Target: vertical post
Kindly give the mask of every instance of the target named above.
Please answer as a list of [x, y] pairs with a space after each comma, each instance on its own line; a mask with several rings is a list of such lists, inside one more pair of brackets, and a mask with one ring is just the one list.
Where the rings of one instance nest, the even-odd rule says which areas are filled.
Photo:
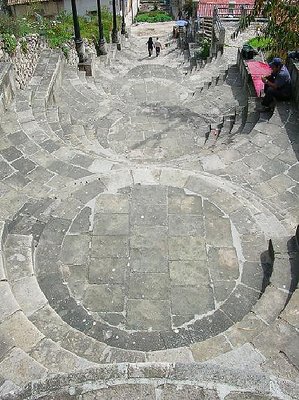
[[86, 61], [86, 57], [85, 53], [84, 44], [80, 34], [80, 29], [77, 12], [76, 2], [75, 0], [71, 0], [72, 11], [74, 28], [75, 38], [74, 38], [76, 50], [79, 58], [79, 63], [83, 63]]
[[126, 30], [125, 17], [125, 1], [123, 0], [121, 0], [122, 15], [122, 19], [121, 34], [126, 34]]
[[299, 226], [298, 224], [296, 229], [295, 236], [295, 241], [298, 248], [299, 250]]
[[213, 10], [212, 25], [211, 41], [210, 50], [210, 57], [213, 57], [215, 54], [216, 40], [215, 33], [215, 29], [217, 18], [217, 8], [215, 5]]
[[275, 259], [275, 254], [273, 244], [271, 238], [269, 241], [268, 249], [268, 253], [270, 258], [272, 262], [273, 264]]
[[102, 20], [101, 13], [101, 4], [100, 0], [97, 0], [98, 16], [99, 37], [98, 44], [98, 55], [103, 55], [107, 54], [105, 47], [105, 42], [104, 37]]
[[116, 0], [112, 0], [112, 4], [113, 18], [112, 38], [112, 43], [117, 43], [118, 41], [117, 21], [116, 10]]

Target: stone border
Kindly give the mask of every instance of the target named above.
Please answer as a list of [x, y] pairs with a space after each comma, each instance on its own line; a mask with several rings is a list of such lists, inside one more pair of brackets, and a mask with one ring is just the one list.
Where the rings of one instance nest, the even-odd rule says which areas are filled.
[[5, 242], [7, 237], [7, 227], [5, 222], [4, 221], [0, 221], [0, 281], [7, 281], [6, 270], [5, 272], [4, 262], [5, 262], [3, 253], [4, 247]]
[[293, 98], [297, 106], [298, 109], [299, 107], [299, 62], [291, 59], [288, 59], [287, 64], [287, 66], [289, 70], [291, 76], [293, 93]]
[[249, 71], [245, 60], [243, 59], [242, 54], [240, 49], [238, 49], [237, 59], [237, 63], [240, 73], [247, 96], [248, 101], [247, 102], [247, 115], [244, 127], [245, 132], [248, 133], [252, 130], [259, 119], [259, 112], [256, 111], [256, 108], [259, 103], [259, 99], [256, 95], [251, 75]]
[[256, 396], [267, 396], [272, 399], [282, 399], [289, 398], [287, 394], [298, 393], [298, 385], [290, 381], [278, 379], [263, 372], [251, 370], [247, 371], [223, 367], [209, 363], [197, 364], [193, 363], [187, 364], [151, 363], [121, 364], [108, 364], [94, 368], [87, 369], [83, 372], [78, 372], [67, 374], [57, 374], [48, 378], [31, 382], [23, 389], [12, 394], [3, 395], [2, 400], [35, 399], [58, 395], [57, 399], [62, 397], [70, 398], [90, 392], [96, 393], [106, 389], [136, 387], [145, 388], [151, 386], [155, 389], [159, 387], [167, 389], [172, 387], [184, 389], [188, 392], [188, 388], [199, 388], [206, 390], [206, 394], [214, 394], [213, 398], [218, 398], [218, 394], [222, 393], [225, 384], [225, 398], [230, 393], [236, 392]]
[[[45, 107], [45, 108], [53, 102], [55, 90], [60, 86], [62, 77], [63, 65], [62, 56], [61, 52], [50, 50], [43, 50], [35, 72], [29, 86], [32, 91], [32, 107], [39, 109]], [[40, 80], [35, 80], [36, 72], [43, 72], [42, 76]], [[44, 104], [41, 107], [41, 102]]]

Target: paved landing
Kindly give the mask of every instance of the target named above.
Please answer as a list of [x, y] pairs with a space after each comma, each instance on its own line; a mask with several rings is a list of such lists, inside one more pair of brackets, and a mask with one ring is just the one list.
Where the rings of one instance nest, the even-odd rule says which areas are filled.
[[[208, 201], [199, 196], [187, 194], [183, 190], [171, 187], [149, 186], [137, 186], [123, 190], [121, 194], [102, 194], [97, 197], [94, 210], [87, 208], [82, 211], [83, 224], [88, 227], [88, 216], [94, 215], [93, 225], [89, 227], [88, 233], [75, 234], [76, 227], [72, 228], [69, 235], [65, 239], [62, 250], [62, 261], [68, 265], [70, 288], [77, 300], [81, 301], [86, 308], [93, 312], [94, 317], [128, 330], [150, 330], [163, 331], [172, 329], [215, 310], [219, 303], [226, 299], [236, 285], [236, 280], [239, 276], [239, 264], [233, 243], [230, 220], [218, 209]], [[218, 236], [213, 233], [213, 222], [216, 212], [219, 219], [217, 223]], [[81, 247], [80, 255], [74, 250], [79, 242]]]
[[[146, 351], [173, 348], [204, 340], [226, 330], [245, 315], [258, 300], [263, 276], [258, 257], [265, 245], [261, 228], [249, 214], [243, 218], [244, 199], [237, 200], [234, 195], [225, 192], [210, 177], [201, 178], [170, 169], [158, 171], [151, 184], [147, 183], [147, 173], [143, 170], [110, 173], [101, 179], [102, 183], [96, 180], [84, 186], [73, 195], [78, 201], [65, 201], [59, 212], [60, 216], [48, 222], [40, 238], [36, 256], [36, 267], [39, 272], [39, 282], [51, 305], [70, 325], [96, 339], [118, 348]], [[281, 230], [279, 222], [274, 218], [273, 223]], [[63, 230], [57, 236], [57, 228], [64, 226]], [[255, 246], [255, 253], [250, 252], [251, 246]], [[255, 243], [255, 237], [259, 237], [259, 243]], [[174, 181], [172, 185], [165, 182]]]

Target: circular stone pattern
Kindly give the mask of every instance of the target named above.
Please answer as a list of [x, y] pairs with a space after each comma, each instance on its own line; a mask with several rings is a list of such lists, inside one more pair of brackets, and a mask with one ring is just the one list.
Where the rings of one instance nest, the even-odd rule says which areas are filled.
[[108, 146], [117, 153], [126, 154], [132, 159], [136, 160], [149, 161], [165, 160], [177, 158], [189, 154], [195, 154], [202, 148], [209, 125], [206, 119], [198, 114], [189, 110], [188, 112], [183, 108], [176, 106], [164, 106], [152, 104], [145, 104], [144, 106], [130, 111], [130, 115], [125, 115], [110, 127], [107, 137]]
[[[67, 323], [100, 341], [116, 347], [146, 351], [185, 346], [193, 342], [204, 340], [225, 330], [247, 313], [258, 298], [259, 292], [240, 284], [242, 268], [236, 249], [240, 249], [238, 235], [229, 218], [211, 202], [197, 194], [179, 188], [155, 185], [150, 186], [136, 185], [120, 189], [117, 193], [101, 193], [84, 207], [68, 226], [65, 220], [53, 221], [48, 224], [38, 246], [36, 261], [40, 285], [51, 305]], [[55, 235], [52, 229], [65, 222], [65, 231]]]
[[[80, 291], [70, 283], [70, 288], [74, 295], [95, 317], [126, 330], [146, 330], [165, 331], [170, 330], [201, 316], [215, 310], [216, 306], [228, 296], [234, 287], [239, 274], [238, 260], [233, 244], [229, 220], [208, 201], [204, 201], [200, 196], [188, 195], [181, 189], [157, 186], [136, 186], [126, 190], [121, 194], [102, 194], [97, 197], [94, 212], [94, 219], [90, 239], [89, 256], [82, 267]], [[216, 213], [225, 235], [221, 246], [216, 247], [212, 232], [214, 227], [208, 216]], [[75, 266], [70, 255], [71, 243], [78, 238], [73, 235], [66, 236], [62, 252], [64, 262], [70, 264], [70, 275]]]

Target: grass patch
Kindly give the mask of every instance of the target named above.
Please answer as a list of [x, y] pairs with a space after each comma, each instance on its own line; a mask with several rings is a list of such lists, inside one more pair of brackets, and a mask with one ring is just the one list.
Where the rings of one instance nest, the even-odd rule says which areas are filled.
[[173, 19], [172, 18], [167, 12], [156, 10], [148, 12], [139, 12], [135, 19], [136, 22], [150, 22], [148, 23], [163, 22], [170, 21]]

